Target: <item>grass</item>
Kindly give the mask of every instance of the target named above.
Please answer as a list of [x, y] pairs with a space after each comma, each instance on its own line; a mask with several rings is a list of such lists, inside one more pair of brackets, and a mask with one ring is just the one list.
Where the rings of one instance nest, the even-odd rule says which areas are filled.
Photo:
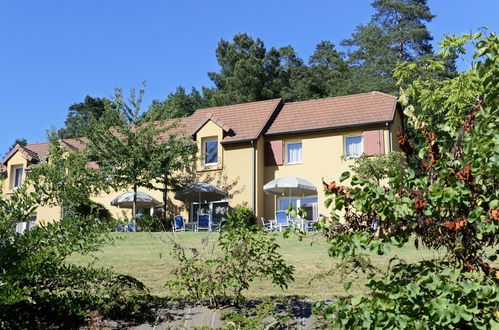
[[[112, 233], [118, 238], [113, 245], [106, 246], [99, 252], [91, 256], [72, 255], [69, 261], [78, 264], [87, 264], [94, 261], [96, 266], [110, 267], [119, 273], [131, 275], [143, 282], [150, 289], [152, 294], [163, 296], [169, 295], [169, 289], [165, 286], [165, 282], [172, 278], [171, 270], [175, 267], [176, 263], [171, 256], [171, 238], [188, 247], [202, 248], [201, 240], [206, 239], [211, 243], [215, 242], [217, 233], [185, 232], [187, 233]], [[297, 296], [303, 299], [314, 301], [346, 295], [343, 289], [343, 280], [337, 268], [336, 260], [330, 258], [327, 253], [328, 245], [322, 237], [316, 234], [310, 235], [301, 242], [295, 236], [285, 239], [279, 234], [278, 241], [281, 247], [280, 252], [288, 263], [295, 267], [295, 281], [289, 284], [288, 290], [283, 291], [275, 287], [268, 281], [255, 281], [245, 296], [252, 298], [262, 298], [270, 296]], [[437, 257], [439, 253], [420, 247], [418, 251], [413, 244], [407, 244], [402, 248], [393, 248], [391, 253], [386, 256], [371, 256], [375, 265], [385, 270], [391, 258], [397, 256], [410, 262]], [[348, 294], [356, 294], [364, 291], [363, 283], [365, 278], [365, 274], [351, 275], [348, 279], [353, 280], [353, 284]], [[314, 277], [326, 272], [332, 273], [328, 276], [311, 281]]]

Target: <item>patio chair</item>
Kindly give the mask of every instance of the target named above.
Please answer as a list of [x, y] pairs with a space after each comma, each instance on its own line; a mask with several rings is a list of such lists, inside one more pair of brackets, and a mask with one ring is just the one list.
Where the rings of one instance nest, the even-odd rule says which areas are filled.
[[274, 230], [272, 221], [268, 221], [263, 217], [261, 217], [262, 227], [263, 225], [264, 230]]
[[185, 222], [183, 217], [179, 215], [180, 216], [175, 216], [173, 221], [172, 226], [173, 232], [177, 232], [186, 231], [186, 229]]
[[286, 211], [278, 211], [276, 212], [275, 213], [275, 226], [277, 230], [281, 231], [285, 228], [289, 227], [290, 226], [287, 214], [286, 215]]
[[196, 231], [202, 230], [206, 230], [211, 231], [211, 225], [210, 216], [207, 214], [199, 214], [198, 217], [197, 227]]

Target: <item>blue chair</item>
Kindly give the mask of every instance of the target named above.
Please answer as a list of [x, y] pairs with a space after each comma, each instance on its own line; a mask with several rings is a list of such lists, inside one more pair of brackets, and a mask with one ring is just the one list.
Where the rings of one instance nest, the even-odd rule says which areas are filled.
[[207, 214], [199, 214], [198, 216], [197, 229], [196, 231], [202, 230], [206, 230], [211, 231], [211, 227], [210, 216]]
[[172, 226], [173, 232], [177, 232], [186, 231], [186, 229], [185, 222], [183, 217], [179, 215], [180, 216], [175, 216], [173, 222]]
[[278, 211], [276, 212], [275, 213], [276, 229], [277, 229], [280, 231], [282, 231], [284, 227], [285, 228], [289, 227], [289, 222], [288, 217], [286, 213], [286, 211]]
[[273, 227], [272, 221], [268, 221], [263, 217], [261, 217], [262, 226], [264, 230], [269, 231], [267, 230], [271, 230], [275, 229]]

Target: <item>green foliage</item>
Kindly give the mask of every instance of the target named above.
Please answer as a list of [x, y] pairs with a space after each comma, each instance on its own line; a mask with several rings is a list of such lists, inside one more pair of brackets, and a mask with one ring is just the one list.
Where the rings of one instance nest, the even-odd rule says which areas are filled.
[[160, 232], [167, 231], [171, 230], [172, 224], [172, 219], [170, 219], [163, 217], [147, 215], [143, 215], [140, 219], [139, 224], [141, 228], [141, 231], [146, 232]]
[[425, 0], [375, 0], [372, 5], [376, 11], [368, 24], [358, 26], [350, 39], [343, 40], [342, 45], [350, 48], [349, 61], [352, 65], [352, 84], [356, 86], [359, 92], [365, 92], [376, 90], [394, 94], [398, 92], [393, 75], [393, 71], [399, 61], [407, 61], [411, 63], [417, 63], [420, 58], [432, 55], [431, 37], [425, 23], [431, 21], [434, 16], [430, 12]]
[[205, 100], [198, 90], [192, 88], [191, 92], [187, 94], [184, 87], [178, 86], [175, 92], [169, 94], [165, 100], [152, 100], [154, 101], [143, 116], [144, 121], [164, 120], [189, 116], [193, 114], [196, 110], [205, 106]]
[[375, 180], [379, 182], [381, 180], [390, 177], [394, 177], [401, 176], [405, 165], [405, 155], [401, 152], [389, 152], [389, 153], [380, 155], [368, 156], [364, 154], [359, 157], [354, 159], [354, 164], [350, 166], [351, 170], [356, 173], [360, 177]]
[[[499, 170], [499, 113], [497, 81], [499, 40], [496, 35], [466, 34], [461, 39], [454, 37], [442, 42], [447, 53], [459, 53], [463, 44], [471, 40], [475, 42], [475, 67], [458, 77], [439, 82], [431, 80], [416, 80], [402, 93], [401, 102], [415, 130], [415, 143], [409, 142], [406, 136], [399, 136], [400, 147], [414, 160], [416, 170], [407, 167], [401, 175], [389, 175], [389, 186], [384, 187], [371, 178], [353, 175], [350, 187], [339, 186], [335, 183], [326, 184], [327, 205], [332, 207], [333, 220], [340, 220], [340, 211], [344, 213], [345, 223], [327, 226], [326, 233], [331, 241], [329, 253], [332, 257], [351, 258], [367, 253], [387, 254], [391, 245], [401, 246], [408, 242], [410, 236], [415, 235], [416, 249], [420, 243], [434, 249], [444, 249], [447, 253], [444, 261], [425, 262], [413, 265], [400, 262], [390, 269], [382, 280], [371, 279], [367, 284], [371, 294], [340, 301], [324, 308], [324, 316], [340, 328], [360, 327], [433, 328], [493, 328], [498, 326], [498, 299], [499, 270], [492, 268], [487, 261], [497, 259], [497, 250], [489, 256], [485, 256], [485, 247], [497, 245], [499, 228], [499, 187], [497, 181]], [[398, 69], [399, 76], [404, 76], [410, 67], [401, 64]], [[418, 145], [418, 153], [414, 154], [414, 145]], [[379, 226], [375, 233], [368, 229]]]
[[327, 306], [322, 303], [317, 303], [313, 306], [315, 314], [319, 314], [325, 319], [333, 320], [336, 328], [348, 329], [353, 328], [376, 328], [419, 329], [437, 328], [441, 329], [464, 328], [492, 329], [499, 326], [499, 322], [496, 315], [499, 302], [499, 293], [495, 282], [481, 274], [474, 272], [464, 272], [453, 268], [453, 264], [448, 264], [433, 260], [412, 264], [398, 264], [392, 267], [384, 277], [378, 280], [371, 276], [366, 285], [371, 291], [369, 296], [358, 295], [352, 298], [341, 299]]
[[253, 226], [257, 225], [257, 218], [253, 210], [245, 206], [241, 205], [237, 205], [237, 206], [229, 211], [228, 216], [223, 220], [232, 226], [236, 227], [239, 226], [243, 226], [249, 228], [253, 227]]
[[[140, 110], [144, 89], [137, 91], [131, 89], [128, 103], [124, 98], [121, 89], [115, 89], [115, 94], [112, 103], [105, 101], [106, 110], [101, 119], [94, 122], [90, 129], [85, 133], [89, 141], [87, 146], [90, 153], [107, 177], [106, 184], [116, 189], [128, 189], [132, 186], [134, 193], [141, 187], [162, 191], [164, 208], [166, 209], [168, 190], [180, 188], [191, 179], [186, 173], [190, 173], [195, 160], [196, 145], [187, 137], [183, 137], [184, 130], [177, 121], [164, 121], [142, 122]], [[165, 218], [167, 213], [164, 209]]]
[[267, 51], [262, 40], [253, 38], [244, 33], [234, 35], [232, 43], [225, 40], [220, 41], [216, 50], [217, 59], [221, 69], [219, 73], [213, 72], [207, 73], [215, 85], [215, 89], [203, 88], [203, 92], [210, 106], [218, 106], [264, 100], [280, 97], [283, 87], [288, 86], [291, 73], [293, 69], [302, 65], [302, 61], [297, 57], [293, 48], [289, 46], [278, 49], [272, 48]]
[[172, 271], [177, 279], [167, 282], [176, 295], [185, 298], [193, 299], [200, 303], [206, 303], [212, 306], [219, 306], [224, 303], [237, 303], [243, 300], [243, 291], [248, 289], [251, 283], [256, 279], [271, 279], [273, 283], [283, 289], [287, 288], [287, 282], [293, 281], [293, 267], [286, 265], [283, 258], [278, 252], [279, 247], [273, 233], [265, 231], [256, 226], [245, 226], [246, 220], [228, 220], [219, 234], [217, 245], [218, 251], [211, 255], [204, 255], [197, 249], [187, 250], [174, 242], [173, 256], [180, 264]]
[[69, 107], [66, 121], [65, 122], [65, 127], [60, 129], [58, 132], [58, 137], [63, 139], [70, 138], [79, 138], [83, 137], [86, 131], [94, 120], [99, 120], [103, 115], [105, 111], [105, 99], [91, 97], [87, 95], [83, 102], [74, 104]]
[[316, 47], [315, 51], [311, 56], [309, 60], [309, 66], [300, 66], [292, 68], [288, 86], [284, 86], [281, 96], [288, 101], [306, 100], [327, 97], [346, 95], [355, 91], [353, 86], [349, 85], [351, 73], [342, 53], [337, 51], [332, 43], [328, 41], [321, 41]]
[[26, 146], [28, 142], [27, 141], [25, 138], [17, 138], [13, 143], [8, 150], [5, 155], [7, 154], [14, 148], [18, 145], [22, 146]]
[[109, 189], [105, 179], [105, 173], [99, 169], [87, 166], [90, 158], [86, 151], [77, 151], [67, 148], [56, 136], [53, 130], [49, 137], [50, 144], [47, 158], [39, 163], [29, 172], [27, 184], [32, 186], [38, 194], [40, 205], [61, 206], [64, 210], [70, 208], [74, 209], [85, 205], [89, 206], [94, 204], [89, 198]]
[[[28, 193], [25, 188], [16, 190], [10, 198], [0, 200], [0, 328], [17, 328], [44, 327], [60, 323], [69, 326], [68, 322], [82, 323], [88, 310], [106, 311], [104, 307], [109, 304], [109, 287], [111, 282], [122, 282], [113, 273], [105, 269], [69, 264], [64, 260], [73, 253], [87, 254], [95, 251], [102, 245], [110, 241], [107, 235], [115, 224], [93, 216], [66, 217], [63, 221], [44, 224], [22, 234], [16, 233], [13, 229], [18, 221], [26, 221], [31, 213], [37, 210], [35, 205], [39, 197], [37, 193]], [[144, 288], [136, 283], [132, 286], [142, 292]]]
[[266, 299], [252, 308], [241, 311], [232, 311], [223, 313], [221, 319], [225, 322], [225, 326], [229, 329], [266, 329], [289, 328], [292, 316], [288, 314], [282, 314], [278, 307], [278, 303], [281, 302], [274, 299]]

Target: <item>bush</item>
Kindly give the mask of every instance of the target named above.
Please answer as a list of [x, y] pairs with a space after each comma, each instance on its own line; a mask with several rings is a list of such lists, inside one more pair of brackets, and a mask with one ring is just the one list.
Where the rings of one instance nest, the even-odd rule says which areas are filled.
[[138, 222], [142, 231], [147, 232], [157, 232], [170, 231], [172, 228], [172, 219], [165, 219], [164, 217], [160, 216], [143, 215]]
[[[293, 267], [286, 265], [282, 257], [278, 252], [279, 246], [276, 242], [274, 233], [264, 231], [255, 225], [248, 226], [248, 220], [254, 219], [254, 214], [249, 210], [244, 210], [240, 207], [235, 207], [240, 212], [232, 212], [218, 237], [217, 245], [219, 249], [214, 255], [205, 256], [197, 249], [186, 249], [175, 242], [172, 255], [180, 263], [173, 271], [175, 279], [167, 283], [173, 290], [176, 296], [194, 300], [199, 303], [206, 303], [211, 306], [219, 306], [224, 303], [239, 303], [244, 299], [242, 292], [248, 289], [251, 283], [256, 279], [271, 279], [273, 283], [283, 289], [288, 287], [286, 283], [293, 280]], [[241, 214], [243, 218], [236, 218], [236, 214]]]
[[[113, 302], [127, 300], [128, 290], [111, 291], [117, 285], [122, 286], [126, 279], [118, 276], [106, 269], [68, 264], [65, 258], [74, 253], [87, 254], [95, 251], [109, 240], [108, 234], [115, 223], [92, 216], [82, 216], [68, 217], [59, 222], [39, 226], [21, 235], [12, 230], [18, 220], [25, 221], [29, 214], [35, 210], [36, 194], [27, 192], [24, 188], [15, 192], [9, 200], [0, 199], [0, 328], [44, 328], [56, 326], [71, 327], [83, 323], [90, 310], [105, 313], [111, 310], [106, 307]], [[138, 282], [126, 281], [137, 292], [146, 293], [143, 286]]]
[[[327, 197], [325, 205], [332, 206], [332, 220], [339, 220], [342, 213], [344, 224], [323, 227], [331, 243], [328, 254], [358, 263], [359, 256], [372, 251], [381, 255], [390, 251], [390, 245], [403, 246], [413, 235], [416, 249], [421, 244], [433, 249], [444, 249], [447, 255], [441, 260], [410, 264], [400, 261], [379, 280], [373, 278], [376, 274], [372, 270], [367, 284], [369, 295], [341, 299], [328, 306], [317, 305], [315, 309], [338, 328], [492, 328], [499, 328], [499, 270], [488, 263], [497, 259], [499, 250], [488, 254], [485, 247], [495, 248], [499, 240], [499, 188], [497, 178], [499, 171], [498, 145], [499, 117], [498, 93], [499, 79], [499, 40], [496, 34], [486, 36], [475, 34], [449, 37], [442, 42], [445, 52], [451, 54], [462, 53], [467, 42], [472, 41], [476, 46], [475, 64], [472, 69], [452, 79], [436, 80], [432, 78], [432, 71], [442, 66], [441, 62], [431, 62], [424, 66], [428, 74], [409, 84], [407, 89], [401, 91], [400, 101], [414, 131], [415, 143], [402, 133], [398, 133], [400, 147], [410, 160], [411, 167], [400, 173], [389, 174], [389, 186], [381, 186], [377, 180], [357, 174], [352, 177], [350, 187], [339, 185], [335, 182], [324, 183]], [[412, 76], [411, 72], [417, 69], [414, 63], [401, 63], [394, 74], [401, 79]], [[340, 181], [346, 180], [351, 175], [347, 171], [341, 175]], [[374, 225], [378, 228], [376, 234], [368, 231]], [[345, 288], [349, 289], [351, 282], [345, 282]]]
[[253, 226], [257, 225], [257, 218], [253, 210], [243, 205], [237, 205], [236, 207], [229, 211], [228, 216], [223, 220], [228, 223], [234, 226], [243, 226], [249, 228]]

